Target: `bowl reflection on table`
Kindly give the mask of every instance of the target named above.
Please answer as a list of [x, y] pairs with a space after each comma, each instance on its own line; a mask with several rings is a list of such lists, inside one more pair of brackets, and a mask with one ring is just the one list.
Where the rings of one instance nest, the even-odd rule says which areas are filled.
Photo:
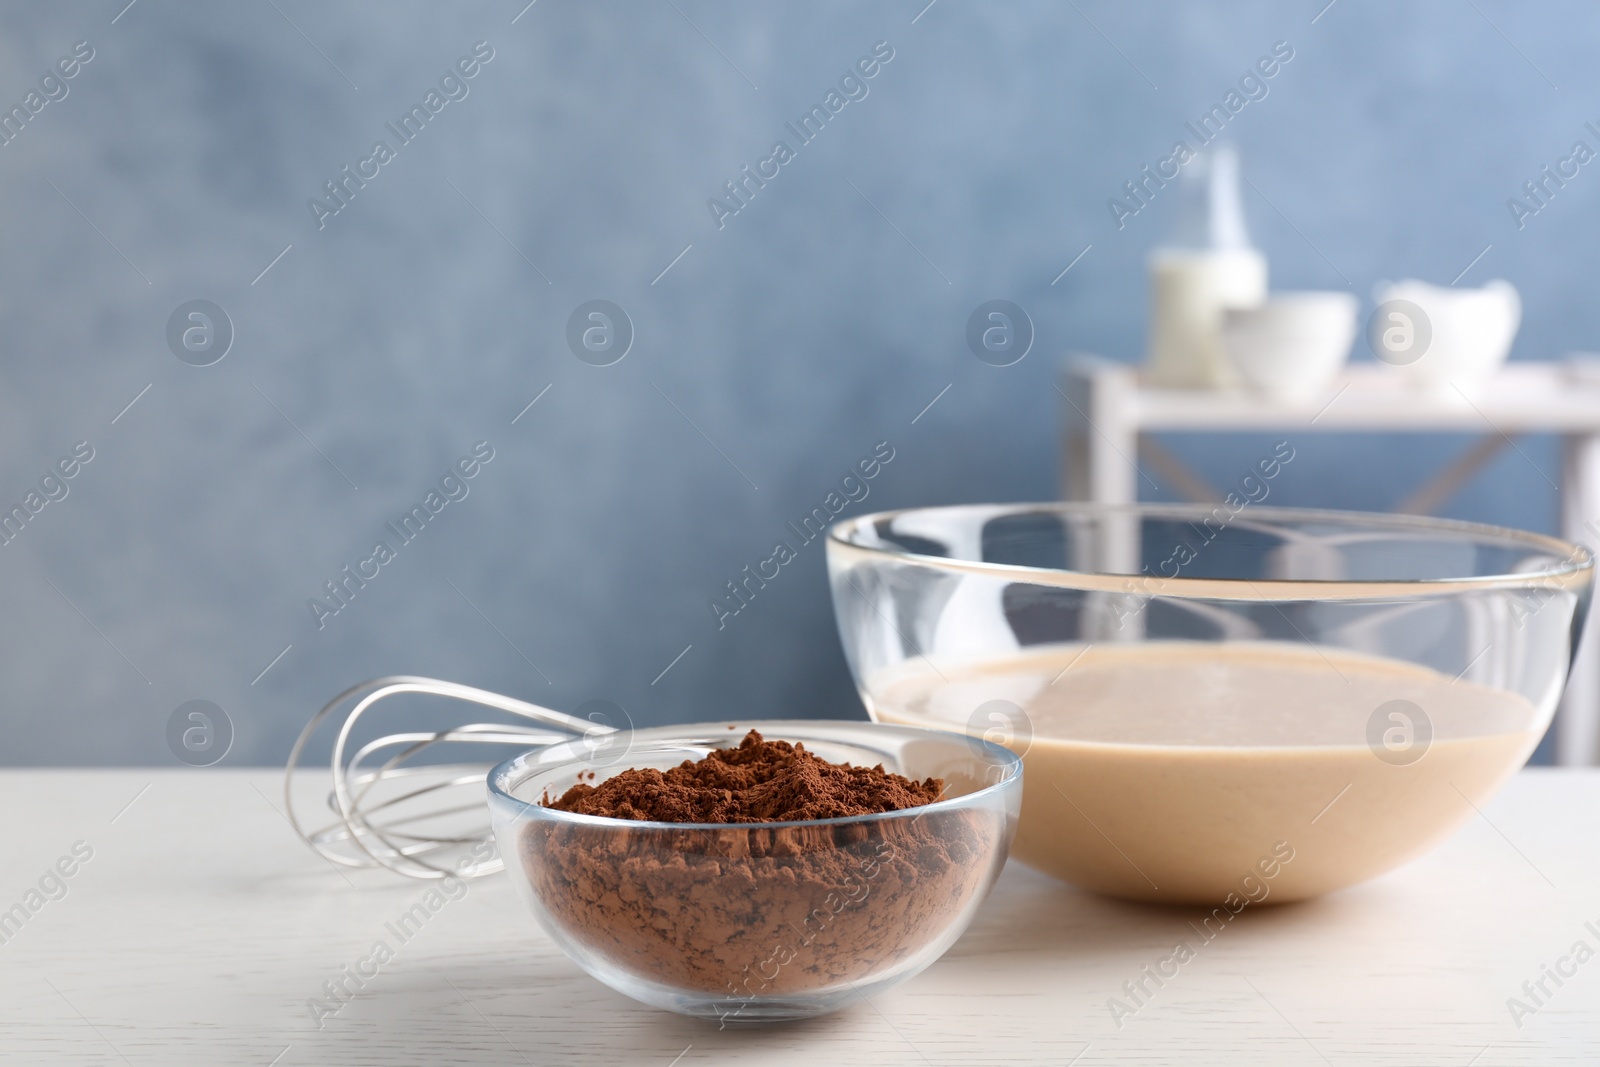
[[1171, 902], [1302, 899], [1371, 878], [1423, 852], [1468, 818], [1531, 754], [1555, 712], [1589, 596], [1594, 561], [1586, 549], [1537, 535], [1445, 520], [1244, 506], [1050, 504], [932, 508], [865, 516], [835, 525], [827, 545], [834, 603], [851, 671], [874, 719], [952, 728], [1007, 744], [1024, 756], [1028, 776], [1014, 855], [1085, 889], [1127, 898]]

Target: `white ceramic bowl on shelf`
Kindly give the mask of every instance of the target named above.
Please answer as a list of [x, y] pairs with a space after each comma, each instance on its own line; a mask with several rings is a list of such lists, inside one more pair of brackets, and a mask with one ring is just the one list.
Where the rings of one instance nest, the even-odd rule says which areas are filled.
[[1259, 307], [1227, 309], [1222, 326], [1222, 343], [1246, 387], [1274, 398], [1290, 400], [1310, 399], [1326, 389], [1346, 362], [1357, 331], [1359, 303], [1352, 294], [1341, 292], [1293, 292], [1276, 294]]

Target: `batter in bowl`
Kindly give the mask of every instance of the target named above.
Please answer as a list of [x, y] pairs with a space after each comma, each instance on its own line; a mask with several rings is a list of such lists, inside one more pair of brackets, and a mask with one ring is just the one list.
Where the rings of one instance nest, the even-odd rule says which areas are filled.
[[910, 661], [869, 681], [870, 709], [879, 720], [973, 732], [1010, 745], [1025, 757], [1024, 801], [1013, 855], [1030, 865], [1090, 890], [1132, 900], [1212, 904], [1255, 883], [1272, 902], [1307, 898], [1371, 878], [1420, 854], [1454, 830], [1525, 761], [1537, 742], [1545, 717], [1523, 696], [1452, 678], [1414, 664], [1320, 647], [1280, 642], [1152, 642], [1046, 647], [965, 667]]

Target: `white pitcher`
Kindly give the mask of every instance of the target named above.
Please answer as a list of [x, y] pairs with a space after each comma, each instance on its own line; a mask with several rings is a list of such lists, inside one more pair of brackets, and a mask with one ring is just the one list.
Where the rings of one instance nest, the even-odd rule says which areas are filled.
[[[1508, 281], [1497, 279], [1478, 289], [1442, 287], [1411, 279], [1378, 288], [1379, 309], [1372, 324], [1374, 350], [1411, 385], [1456, 396], [1456, 388], [1469, 395], [1484, 385], [1506, 360], [1521, 319], [1521, 299], [1516, 289]], [[1378, 341], [1387, 330], [1389, 339], [1399, 338], [1422, 348], [1420, 355], [1409, 357]], [[1407, 301], [1423, 313], [1414, 322], [1404, 308], [1386, 308], [1390, 301]]]

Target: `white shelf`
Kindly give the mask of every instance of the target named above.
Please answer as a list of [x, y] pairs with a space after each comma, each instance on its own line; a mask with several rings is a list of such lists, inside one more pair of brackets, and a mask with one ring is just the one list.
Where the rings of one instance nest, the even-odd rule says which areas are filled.
[[[1146, 436], [1156, 432], [1463, 432], [1481, 435], [1480, 443], [1408, 499], [1424, 510], [1445, 500], [1517, 433], [1552, 433], [1562, 437], [1561, 505], [1563, 537], [1600, 548], [1600, 366], [1591, 360], [1509, 363], [1490, 380], [1465, 392], [1453, 386], [1429, 393], [1413, 389], [1387, 364], [1351, 365], [1323, 394], [1305, 401], [1281, 401], [1240, 391], [1161, 389], [1143, 385], [1137, 367], [1082, 355], [1069, 360], [1062, 389], [1065, 423], [1064, 498], [1117, 504], [1137, 501], [1143, 476], [1136, 465], [1141, 452], [1181, 491], [1197, 501], [1214, 494], [1181, 461]], [[1592, 620], [1584, 632], [1556, 725], [1558, 762], [1569, 765], [1600, 764], [1600, 628]]]
[[1092, 373], [1122, 376], [1132, 393], [1127, 417], [1138, 429], [1148, 431], [1310, 429], [1325, 431], [1503, 432], [1600, 433], [1600, 385], [1558, 363], [1528, 363], [1507, 364], [1488, 384], [1464, 394], [1453, 387], [1431, 393], [1406, 387], [1389, 367], [1379, 364], [1351, 366], [1327, 390], [1310, 400], [1298, 402], [1273, 400], [1247, 392], [1161, 389], [1140, 386], [1135, 368], [1105, 364]]

